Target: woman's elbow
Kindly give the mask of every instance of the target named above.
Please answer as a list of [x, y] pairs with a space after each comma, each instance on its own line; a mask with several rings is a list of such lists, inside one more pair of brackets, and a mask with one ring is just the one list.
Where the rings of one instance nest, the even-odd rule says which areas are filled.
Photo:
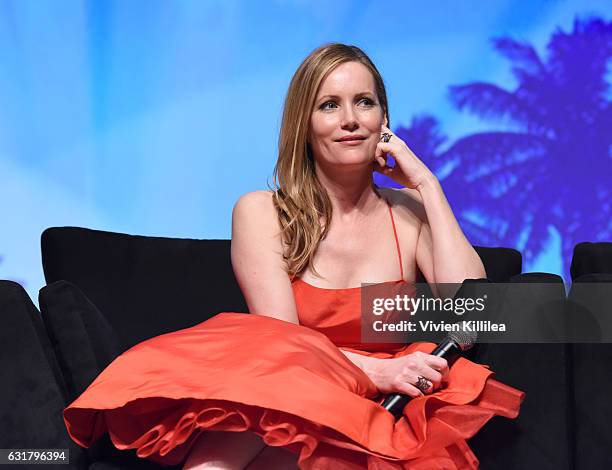
[[474, 251], [472, 258], [472, 260], [469, 264], [469, 268], [467, 274], [465, 278], [468, 279], [478, 279], [487, 278], [487, 274], [483, 263], [479, 255]]

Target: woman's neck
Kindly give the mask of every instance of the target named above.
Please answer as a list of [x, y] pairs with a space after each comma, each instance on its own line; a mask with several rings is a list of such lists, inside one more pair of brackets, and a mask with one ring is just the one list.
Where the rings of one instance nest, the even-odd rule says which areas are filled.
[[368, 214], [377, 208], [379, 203], [380, 197], [373, 183], [372, 174], [371, 170], [358, 169], [351, 171], [345, 168], [340, 172], [329, 171], [316, 166], [316, 172], [318, 179], [329, 195], [334, 213], [339, 217], [348, 216], [362, 216]]

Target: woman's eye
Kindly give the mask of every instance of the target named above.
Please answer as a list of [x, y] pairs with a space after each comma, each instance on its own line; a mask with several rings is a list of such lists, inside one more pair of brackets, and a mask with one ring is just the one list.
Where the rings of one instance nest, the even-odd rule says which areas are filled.
[[363, 99], [359, 101], [362, 102], [367, 106], [372, 106], [374, 103], [371, 99], [367, 98], [363, 98]]
[[321, 105], [321, 109], [332, 109], [327, 105], [336, 105], [336, 103], [332, 101], [327, 101], [329, 102], [326, 102]]
[[[320, 109], [325, 110], [334, 109], [332, 108], [337, 107], [337, 103], [333, 101], [329, 101], [324, 103], [320, 106]], [[374, 101], [369, 98], [363, 98], [358, 101], [358, 104], [362, 104], [368, 107], [375, 105]]]

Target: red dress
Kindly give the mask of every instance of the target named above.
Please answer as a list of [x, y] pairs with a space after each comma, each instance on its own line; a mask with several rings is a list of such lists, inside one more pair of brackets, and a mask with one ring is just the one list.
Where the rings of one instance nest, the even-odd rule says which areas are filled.
[[[292, 284], [300, 325], [261, 315], [224, 312], [193, 327], [161, 335], [139, 343], [115, 359], [74, 402], [64, 410], [64, 420], [71, 438], [81, 446], [88, 447], [107, 431], [117, 449], [136, 449], [137, 455], [163, 464], [180, 464], [185, 460], [193, 443], [202, 431], [252, 431], [261, 436], [268, 446], [282, 446], [298, 455], [300, 468], [314, 470], [466, 469], [477, 468], [479, 462], [466, 443], [495, 414], [511, 418], [517, 417], [524, 393], [491, 378], [492, 370], [461, 358], [451, 368], [446, 387], [429, 395], [411, 400], [398, 421], [380, 405], [383, 399], [373, 382], [338, 349], [381, 358], [398, 357], [418, 350], [429, 352], [435, 347], [432, 343], [392, 344], [373, 345], [360, 343], [360, 288], [334, 289], [317, 288], [296, 277]], [[400, 262], [401, 256], [392, 211], [389, 206]]]

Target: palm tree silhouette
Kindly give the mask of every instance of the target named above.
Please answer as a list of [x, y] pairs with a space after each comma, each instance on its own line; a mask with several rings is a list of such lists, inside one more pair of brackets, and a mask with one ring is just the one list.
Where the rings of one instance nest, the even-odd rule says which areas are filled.
[[[435, 153], [444, 139], [436, 130], [437, 125], [431, 117], [428, 125], [401, 131], [414, 151], [443, 181], [445, 191], [466, 234], [472, 243], [490, 246], [513, 246], [521, 251], [527, 261], [532, 261], [549, 239], [549, 228], [554, 227], [561, 235], [564, 273], [567, 277], [574, 245], [582, 241], [603, 241], [612, 238], [611, 196], [612, 176], [612, 107], [610, 103], [610, 87], [606, 75], [612, 54], [612, 23], [592, 17], [585, 19], [575, 18], [572, 31], [567, 33], [558, 28], [547, 43], [548, 57], [545, 61], [531, 45], [507, 37], [493, 39], [494, 48], [512, 62], [512, 71], [518, 85], [511, 91], [490, 83], [478, 82], [449, 87], [449, 99], [458, 109], [468, 111], [486, 120], [497, 120], [513, 130], [476, 133], [459, 139], [443, 152]], [[415, 143], [429, 135], [433, 140], [428, 142]]]

